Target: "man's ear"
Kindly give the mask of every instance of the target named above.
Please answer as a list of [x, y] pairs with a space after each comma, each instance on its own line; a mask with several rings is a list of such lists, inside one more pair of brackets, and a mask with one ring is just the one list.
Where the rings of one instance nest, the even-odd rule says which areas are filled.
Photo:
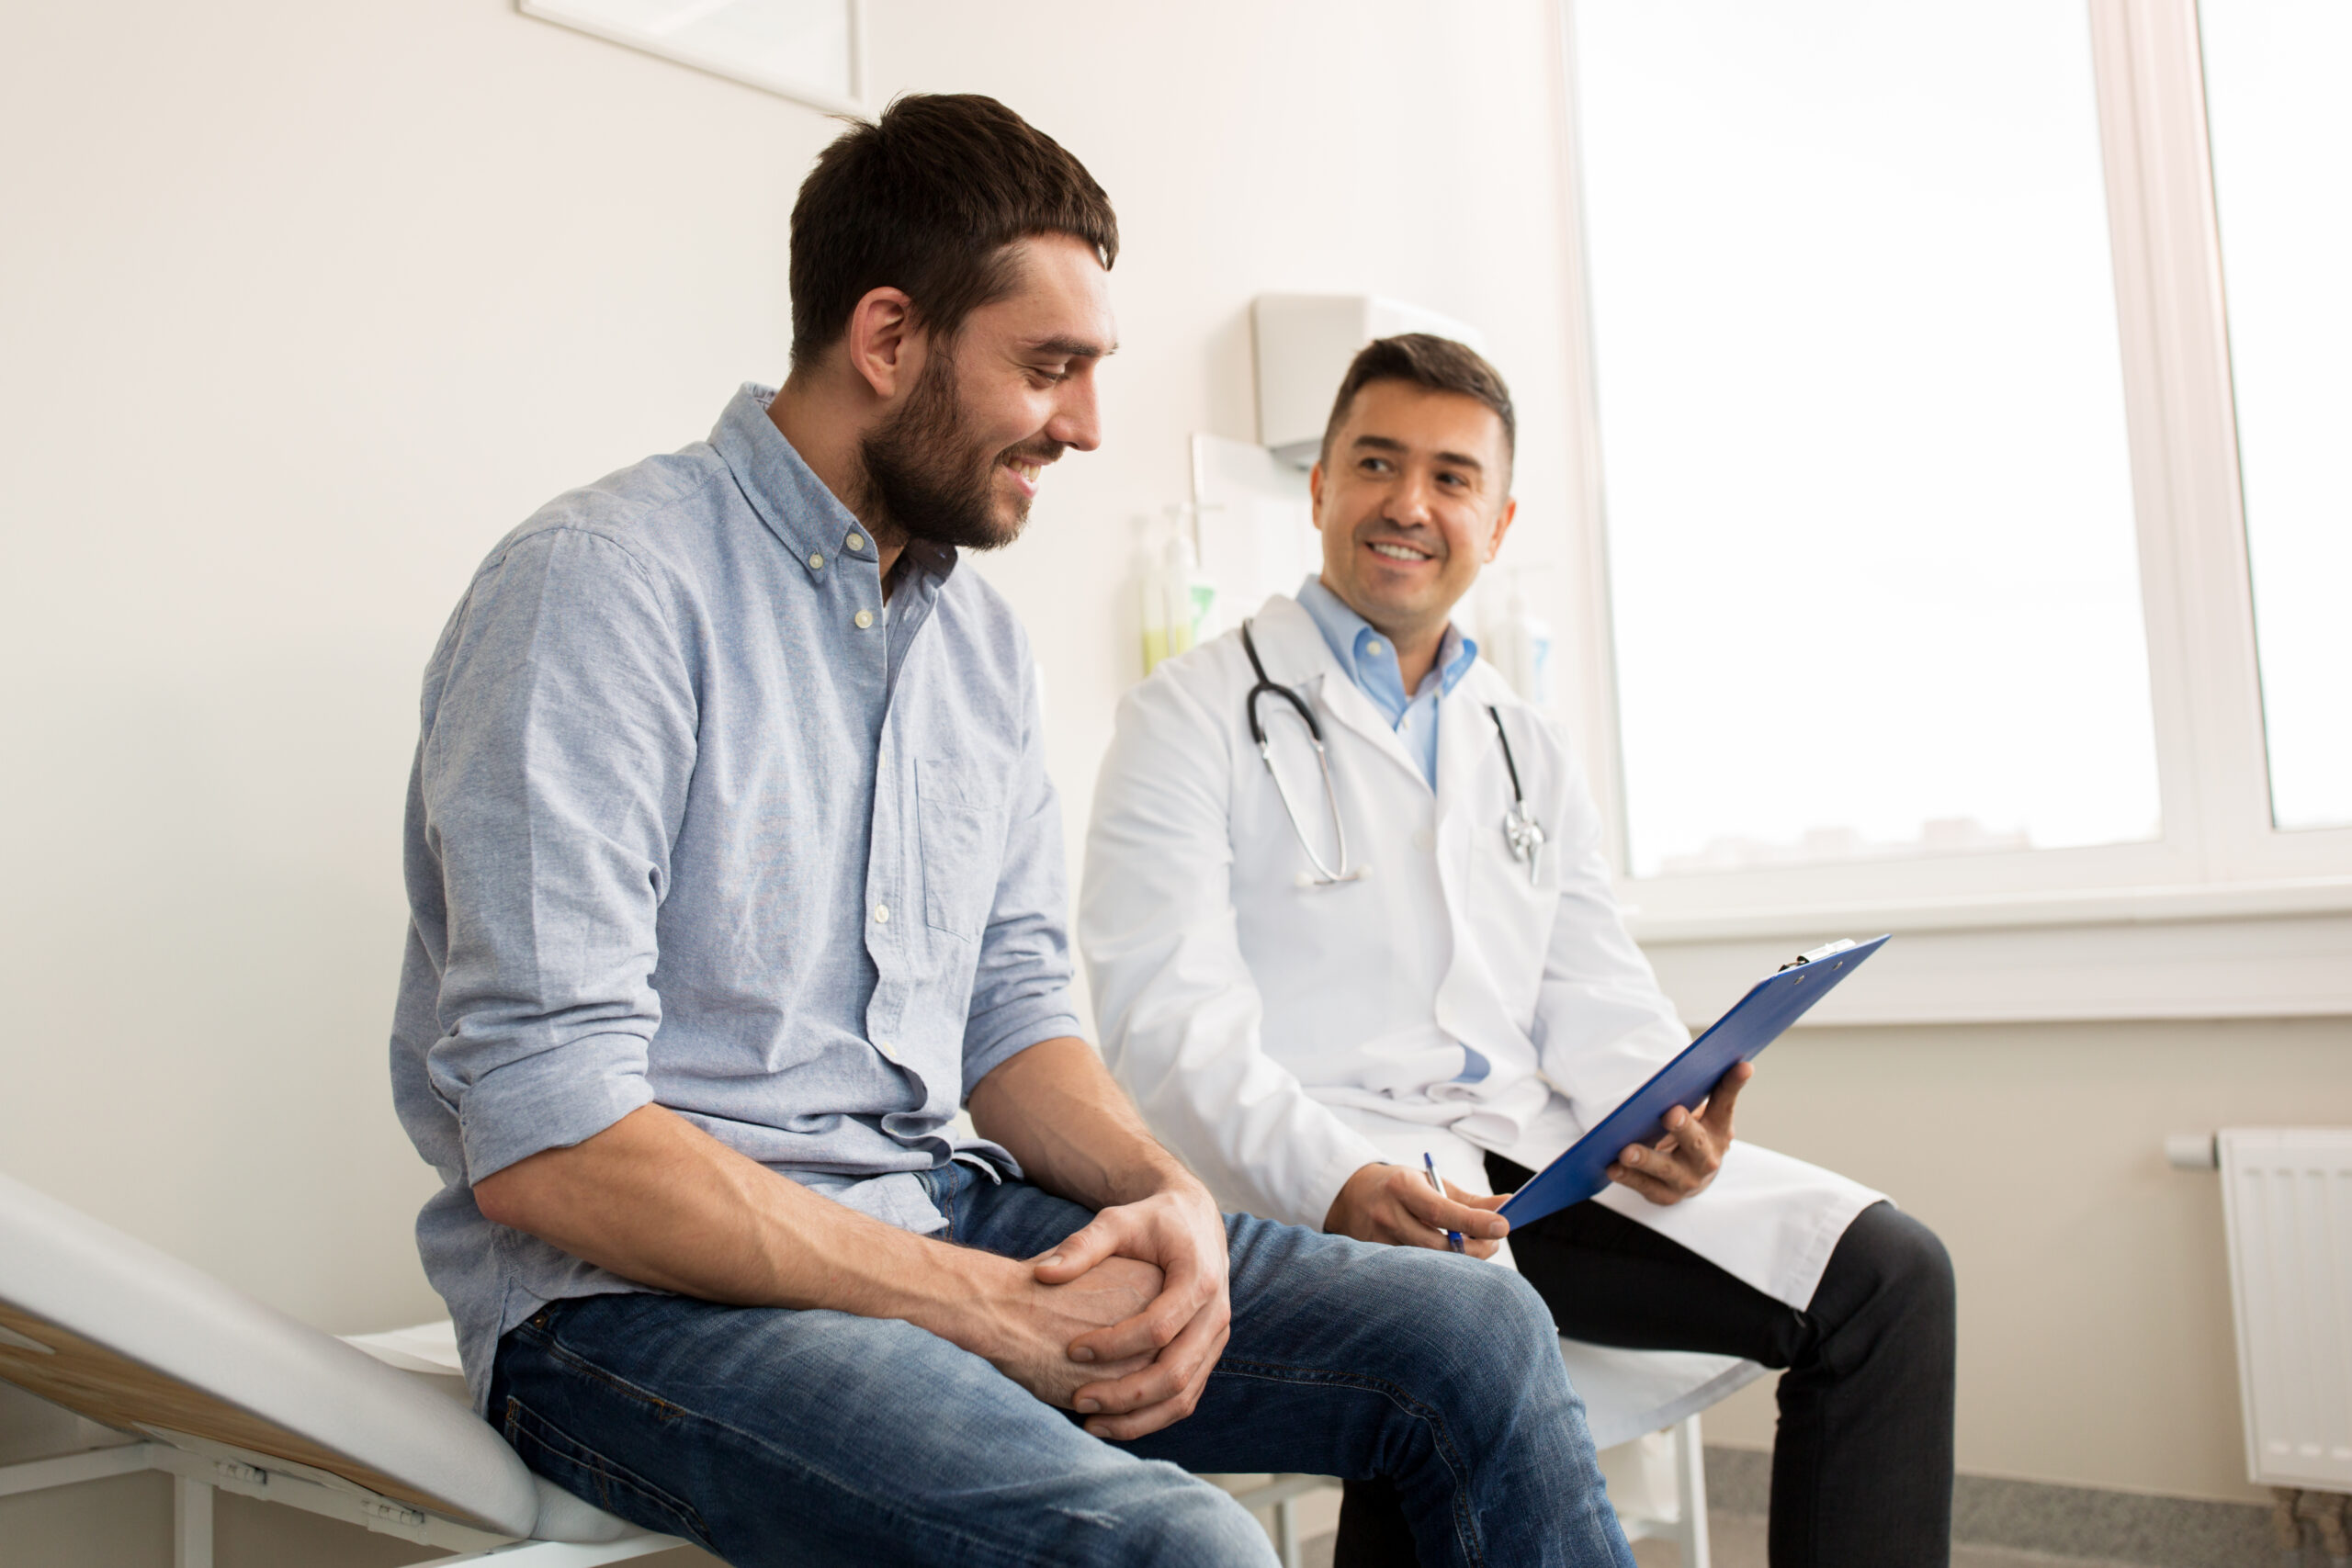
[[1311, 467], [1309, 473], [1309, 484], [1312, 521], [1318, 532], [1322, 530], [1321, 507], [1324, 480], [1324, 468], [1319, 461]]
[[1486, 561], [1490, 564], [1498, 553], [1506, 535], [1515, 518], [1517, 504], [1515, 498], [1507, 498], [1494, 527], [1487, 551]]
[[844, 337], [844, 349], [851, 369], [881, 398], [888, 400], [910, 385], [920, 368], [924, 335], [916, 325], [910, 298], [897, 288], [882, 287], [868, 291], [854, 306]]

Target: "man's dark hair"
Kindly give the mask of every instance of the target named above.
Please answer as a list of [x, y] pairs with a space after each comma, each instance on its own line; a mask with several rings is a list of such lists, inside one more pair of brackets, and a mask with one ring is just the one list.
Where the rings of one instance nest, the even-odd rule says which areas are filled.
[[1515, 414], [1508, 387], [1498, 372], [1481, 355], [1456, 340], [1419, 333], [1374, 340], [1358, 353], [1342, 380], [1323, 435], [1319, 459], [1326, 467], [1330, 463], [1332, 444], [1355, 398], [1366, 386], [1382, 381], [1404, 381], [1432, 390], [1468, 396], [1492, 411], [1502, 423], [1507, 459], [1515, 455]]
[[823, 150], [799, 191], [791, 220], [789, 281], [793, 316], [792, 362], [796, 367], [811, 364], [843, 335], [857, 301], [876, 288], [894, 287], [910, 296], [917, 320], [932, 333], [951, 340], [972, 310], [1009, 293], [1015, 285], [1010, 246], [1042, 233], [1068, 233], [1088, 243], [1107, 270], [1118, 253], [1116, 220], [1107, 196], [1076, 158], [998, 101], [978, 95], [910, 95], [895, 100], [876, 123], [858, 123]]

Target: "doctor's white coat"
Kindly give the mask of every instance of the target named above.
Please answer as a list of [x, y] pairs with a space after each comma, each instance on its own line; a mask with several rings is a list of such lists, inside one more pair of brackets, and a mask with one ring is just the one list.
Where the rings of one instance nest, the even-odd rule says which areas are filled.
[[[1297, 690], [1322, 724], [1352, 862], [1371, 874], [1339, 886], [1317, 886], [1248, 728], [1244, 704], [1255, 679], [1235, 632], [1164, 664], [1124, 699], [1096, 791], [1078, 921], [1106, 1060], [1157, 1132], [1230, 1207], [1318, 1229], [1347, 1176], [1374, 1160], [1418, 1165], [1425, 1148], [1461, 1188], [1487, 1192], [1482, 1149], [1539, 1170], [1686, 1044], [1690, 1038], [1623, 925], [1607, 879], [1599, 819], [1584, 780], [1555, 728], [1482, 660], [1442, 700], [1436, 789], [1295, 601], [1277, 594], [1255, 616], [1252, 633], [1271, 679]], [[1781, 1301], [1803, 1308], [1847, 1223], [1881, 1195], [1841, 1177], [1740, 1140], [1705, 1192], [1667, 1208], [1614, 1185], [1599, 1200]], [[1332, 854], [1328, 807], [1303, 723], [1271, 694], [1259, 706], [1302, 823], [1328, 863]], [[1502, 831], [1512, 787], [1490, 705], [1506, 728], [1528, 805], [1548, 836], [1533, 883]], [[1458, 1082], [1467, 1045], [1491, 1064], [1481, 1082]]]

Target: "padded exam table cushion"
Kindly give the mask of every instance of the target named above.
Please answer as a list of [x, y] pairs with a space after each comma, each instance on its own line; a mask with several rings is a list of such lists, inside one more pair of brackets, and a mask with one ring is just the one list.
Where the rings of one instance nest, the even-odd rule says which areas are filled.
[[0, 1378], [100, 1423], [198, 1451], [221, 1444], [328, 1475], [413, 1507], [512, 1538], [608, 1540], [630, 1528], [538, 1481], [491, 1427], [423, 1381], [250, 1299], [190, 1266], [5, 1176], [0, 1176]]

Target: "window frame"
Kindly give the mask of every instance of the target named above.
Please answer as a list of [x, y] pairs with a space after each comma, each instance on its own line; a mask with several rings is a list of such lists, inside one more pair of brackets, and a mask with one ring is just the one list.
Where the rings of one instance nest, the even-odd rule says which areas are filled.
[[[1677, 997], [1729, 987], [1734, 968], [1814, 936], [1912, 932], [1918, 963], [1882, 963], [1888, 983], [1824, 1006], [1827, 1023], [2021, 1017], [2240, 1016], [2352, 1012], [2352, 828], [2278, 830], [2272, 818], [2196, 0], [2086, 0], [2110, 241], [2163, 826], [2159, 839], [2137, 843], [1634, 878], [1628, 866], [1611, 612], [1606, 511], [1577, 135], [1575, 0], [1561, 0], [1561, 115], [1568, 278], [1572, 579], [1564, 683], [1608, 836], [1608, 853], [1635, 931]], [[2039, 1002], [1975, 1001], [1919, 978], [1966, 948], [1973, 963], [2010, 971], [2112, 968], [2126, 949], [2205, 976], [2188, 989], [2053, 982]], [[2288, 955], [2274, 960], [2244, 942], [2246, 922], [2278, 931]], [[2198, 953], [2236, 954], [2208, 964]]]

